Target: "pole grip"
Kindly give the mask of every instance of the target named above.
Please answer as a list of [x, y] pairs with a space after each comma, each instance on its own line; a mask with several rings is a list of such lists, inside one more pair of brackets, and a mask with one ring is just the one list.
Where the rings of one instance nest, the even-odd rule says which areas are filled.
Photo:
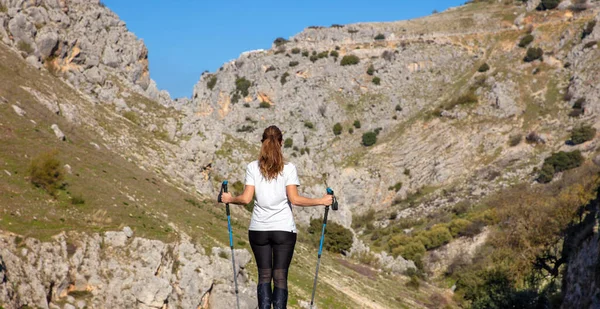
[[326, 190], [328, 195], [332, 195], [333, 197], [333, 201], [331, 205], [332, 210], [337, 211], [338, 209], [338, 204], [337, 199], [334, 194], [334, 191], [330, 188], [328, 187]]

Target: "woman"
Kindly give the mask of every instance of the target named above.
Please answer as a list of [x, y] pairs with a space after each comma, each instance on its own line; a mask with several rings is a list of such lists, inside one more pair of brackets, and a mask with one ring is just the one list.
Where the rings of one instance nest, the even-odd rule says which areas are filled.
[[[222, 199], [223, 203], [248, 204], [254, 196], [254, 207], [248, 234], [251, 247], [254, 254], [258, 270], [258, 280], [257, 293], [259, 305], [259, 309], [270, 309], [272, 304], [275, 309], [286, 308], [288, 295], [287, 284], [288, 270], [291, 262], [296, 241], [297, 232], [290, 205], [303, 206], [331, 205], [332, 201], [332, 195], [325, 195], [321, 198], [307, 198], [299, 195], [297, 189], [300, 184], [295, 166], [291, 163], [285, 163], [282, 152], [282, 132], [275, 126], [270, 126], [263, 132], [261, 149], [259, 159], [247, 165], [244, 192], [239, 196], [233, 196], [229, 193], [222, 193]], [[271, 279], [274, 283], [274, 289], [271, 288]]]

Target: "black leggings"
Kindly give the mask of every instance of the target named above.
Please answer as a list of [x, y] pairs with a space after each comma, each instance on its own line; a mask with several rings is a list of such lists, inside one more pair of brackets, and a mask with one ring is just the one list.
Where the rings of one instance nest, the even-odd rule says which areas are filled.
[[284, 231], [249, 231], [249, 241], [257, 263], [259, 284], [264, 283], [270, 283], [273, 278], [275, 287], [282, 289], [287, 289], [287, 274], [292, 258], [297, 237], [296, 233]]

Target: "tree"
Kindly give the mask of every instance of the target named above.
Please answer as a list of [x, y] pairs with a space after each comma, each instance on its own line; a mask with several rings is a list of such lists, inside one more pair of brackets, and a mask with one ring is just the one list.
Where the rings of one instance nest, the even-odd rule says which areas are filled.
[[541, 48], [531, 47], [533, 48], [528, 48], [526, 56], [524, 59], [525, 62], [530, 62], [540, 59], [538, 60], [543, 60], [543, 51]]

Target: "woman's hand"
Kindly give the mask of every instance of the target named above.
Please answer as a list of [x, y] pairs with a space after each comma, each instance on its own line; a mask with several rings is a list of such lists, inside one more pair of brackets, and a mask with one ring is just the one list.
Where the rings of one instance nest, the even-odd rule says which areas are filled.
[[321, 204], [327, 206], [331, 205], [333, 202], [333, 195], [325, 194], [321, 199]]
[[221, 199], [223, 203], [231, 203], [233, 201], [233, 197], [232, 197], [231, 193], [227, 192], [223, 192], [221, 198]]

